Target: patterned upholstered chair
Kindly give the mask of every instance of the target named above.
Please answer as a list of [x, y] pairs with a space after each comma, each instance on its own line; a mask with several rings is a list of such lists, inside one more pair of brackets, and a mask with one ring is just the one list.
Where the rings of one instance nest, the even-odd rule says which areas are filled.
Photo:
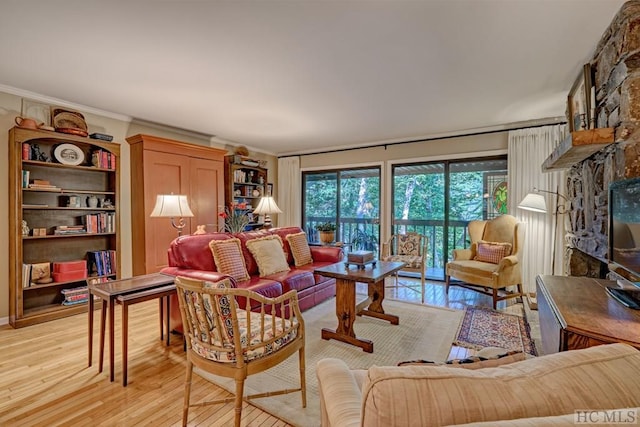
[[[415, 272], [420, 273], [421, 283], [421, 300], [424, 304], [425, 292], [425, 272], [427, 260], [427, 248], [428, 240], [426, 236], [414, 232], [410, 232], [405, 234], [398, 234], [394, 235], [386, 242], [382, 244], [381, 257], [381, 261], [390, 261], [405, 262], [405, 266], [401, 271]], [[398, 279], [398, 272], [395, 273], [395, 286], [402, 286]]]
[[[231, 288], [231, 282], [227, 279], [214, 283], [178, 277], [176, 283], [179, 305], [184, 327], [187, 351], [187, 365], [183, 411], [183, 427], [187, 424], [189, 407], [231, 402], [235, 401], [235, 427], [240, 426], [245, 378], [275, 366], [297, 352], [299, 359], [300, 388], [274, 391], [244, 397], [246, 399], [271, 396], [301, 391], [302, 407], [306, 407], [304, 336], [304, 322], [299, 310], [296, 291], [290, 291], [276, 298], [268, 298], [246, 289]], [[235, 379], [235, 397], [208, 401], [195, 404], [190, 403], [191, 380], [194, 365], [202, 371]], [[247, 308], [241, 308], [239, 303], [243, 304]]]
[[[453, 251], [453, 261], [446, 264], [446, 272], [445, 289], [447, 294], [451, 285], [460, 286], [492, 296], [494, 310], [498, 301], [523, 296], [520, 258], [524, 241], [524, 231], [523, 224], [518, 222], [515, 217], [508, 215], [502, 215], [494, 219], [483, 221], [477, 220], [468, 222], [468, 232], [471, 239], [471, 246], [467, 249], [457, 249]], [[449, 282], [451, 277], [458, 279], [463, 282], [457, 283]], [[505, 288], [515, 286], [516, 290], [510, 292]]]

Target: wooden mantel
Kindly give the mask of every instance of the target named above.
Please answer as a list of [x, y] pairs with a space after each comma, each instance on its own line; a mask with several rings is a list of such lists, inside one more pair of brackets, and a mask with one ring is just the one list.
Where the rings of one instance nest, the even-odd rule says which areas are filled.
[[573, 132], [559, 144], [543, 163], [541, 168], [543, 173], [555, 170], [566, 169], [581, 161], [610, 144], [614, 142], [614, 128], [599, 128]]

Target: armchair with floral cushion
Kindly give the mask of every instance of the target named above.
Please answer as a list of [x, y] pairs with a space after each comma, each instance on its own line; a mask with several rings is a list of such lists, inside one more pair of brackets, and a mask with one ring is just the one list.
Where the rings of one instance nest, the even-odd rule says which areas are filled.
[[[400, 262], [404, 262], [406, 265], [401, 270], [420, 274], [421, 284], [420, 292], [421, 294], [421, 302], [424, 303], [425, 295], [425, 270], [427, 266], [428, 238], [421, 234], [413, 232], [408, 232], [404, 234], [398, 234], [392, 235], [388, 241], [382, 244], [381, 257], [381, 261]], [[398, 272], [395, 272], [395, 287], [402, 286], [402, 282], [399, 281]], [[404, 285], [410, 289], [415, 290], [408, 286]]]
[[[492, 296], [494, 310], [498, 301], [510, 298], [523, 297], [522, 286], [521, 257], [524, 240], [524, 231], [523, 224], [518, 222], [515, 217], [508, 215], [502, 215], [494, 219], [485, 221], [475, 220], [468, 223], [468, 230], [472, 245], [466, 249], [457, 249], [453, 251], [454, 260], [446, 264], [446, 275], [445, 288], [447, 295], [450, 286], [454, 285], [463, 287]], [[452, 277], [461, 282], [451, 282]], [[507, 287], [515, 287], [515, 290], [508, 290]]]

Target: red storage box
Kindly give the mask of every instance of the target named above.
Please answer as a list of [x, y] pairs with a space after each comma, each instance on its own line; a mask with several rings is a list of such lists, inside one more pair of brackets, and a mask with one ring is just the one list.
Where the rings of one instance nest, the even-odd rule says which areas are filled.
[[87, 267], [86, 260], [76, 260], [78, 261], [56, 262], [53, 263], [53, 273], [62, 273], [71, 272], [86, 271]]
[[61, 282], [81, 280], [87, 278], [87, 269], [81, 270], [73, 271], [58, 273], [54, 272], [53, 275], [54, 282]]

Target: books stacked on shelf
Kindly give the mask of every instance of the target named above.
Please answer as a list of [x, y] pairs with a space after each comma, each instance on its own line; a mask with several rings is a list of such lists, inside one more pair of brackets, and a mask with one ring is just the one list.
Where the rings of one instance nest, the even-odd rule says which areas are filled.
[[34, 179], [28, 184], [28, 188], [32, 189], [43, 190], [60, 190], [60, 188], [56, 186], [51, 184], [48, 180]]
[[104, 250], [100, 251], [91, 251], [87, 252], [87, 259], [89, 267], [89, 274], [92, 276], [106, 276], [115, 275], [117, 270], [117, 258], [115, 250]]
[[115, 170], [116, 166], [116, 156], [110, 152], [105, 150], [100, 149], [93, 151], [92, 156], [92, 164], [97, 167], [107, 169]]
[[88, 286], [83, 286], [81, 287], [65, 289], [61, 290], [62, 295], [63, 293], [64, 299], [62, 305], [68, 306], [69, 305], [73, 305], [85, 303], [88, 301], [89, 295]]
[[64, 225], [60, 226], [56, 226], [55, 230], [54, 231], [54, 235], [63, 235], [82, 234], [86, 234], [86, 229], [84, 225], [77, 225], [69, 226]]
[[84, 223], [87, 233], [114, 233], [116, 229], [116, 225], [115, 212], [102, 212], [96, 213], [88, 214], [84, 216]]

